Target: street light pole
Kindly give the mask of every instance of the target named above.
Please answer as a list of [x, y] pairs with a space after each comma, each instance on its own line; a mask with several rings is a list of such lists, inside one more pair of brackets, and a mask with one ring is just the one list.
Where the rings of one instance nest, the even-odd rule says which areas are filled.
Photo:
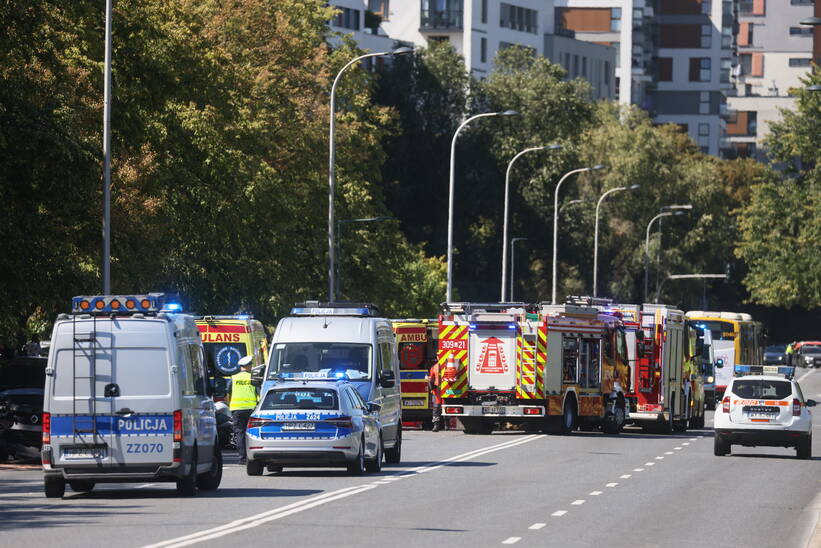
[[389, 52], [382, 52], [370, 53], [359, 56], [350, 61], [340, 69], [335, 78], [332, 85], [330, 97], [329, 149], [329, 198], [328, 229], [329, 263], [328, 275], [329, 279], [329, 302], [333, 303], [335, 299], [335, 222], [335, 115], [336, 102], [335, 97], [336, 88], [344, 71], [361, 60], [372, 57], [400, 55], [413, 52], [412, 48], [406, 47], [401, 47]]
[[394, 220], [394, 218], [389, 216], [380, 216], [378, 217], [348, 219], [344, 219], [336, 221], [337, 252], [336, 275], [336, 282], [335, 291], [336, 295], [341, 294], [340, 287], [341, 289], [341, 227], [343, 224], [354, 223], [364, 223]]
[[[509, 187], [511, 170], [514, 163], [521, 156], [529, 152], [544, 150], [551, 150], [562, 149], [561, 145], [553, 145], [534, 147], [525, 149], [516, 154], [507, 166], [505, 181], [504, 210], [503, 217], [503, 239], [501, 290], [501, 295], [500, 302], [506, 302], [506, 289], [507, 267], [509, 210]], [[512, 286], [512, 273], [511, 275], [511, 288]]]
[[653, 222], [664, 217], [676, 215], [682, 215], [685, 213], [681, 211], [669, 211], [660, 213], [651, 219], [647, 226], [646, 231], [644, 261], [645, 265], [644, 286], [644, 298], [643, 302], [646, 303], [649, 290], [649, 240], [650, 230]]
[[[513, 302], [514, 286], [514, 280], [515, 258], [515, 243], [518, 241], [525, 241], [529, 238], [521, 237], [516, 237], [511, 239], [510, 243], [511, 253], [511, 262], [510, 269], [511, 273], [510, 278], [510, 289], [509, 293], [511, 302]], [[505, 302], [505, 295], [503, 298], [501, 302]]]
[[609, 190], [602, 194], [597, 203], [595, 213], [594, 244], [593, 278], [593, 297], [597, 297], [597, 273], [598, 255], [599, 213], [601, 204], [607, 196], [613, 193], [626, 190], [633, 190], [637, 189], [641, 186], [637, 184], [627, 187], [617, 187]]
[[477, 114], [469, 118], [460, 124], [453, 136], [451, 145], [450, 156], [449, 183], [448, 221], [447, 262], [447, 279], [446, 302], [452, 302], [452, 283], [453, 263], [452, 259], [453, 243], [454, 196], [455, 192], [455, 148], [457, 139], [462, 129], [471, 122], [480, 118], [495, 116], [511, 116], [518, 115], [518, 111], [510, 110], [499, 112], [494, 112]]
[[110, 166], [111, 152], [110, 148], [111, 102], [111, 65], [112, 33], [112, 6], [113, 0], [106, 0], [105, 41], [104, 64], [104, 114], [103, 141], [104, 171], [103, 202], [103, 292], [106, 296], [111, 293], [110, 278], [110, 242], [111, 236], [110, 232], [111, 218]]
[[[661, 253], [663, 245], [663, 220], [659, 218], [658, 229], [658, 242], [656, 262], [657, 266], [656, 284], [657, 288], [661, 283], [661, 269], [660, 267], [662, 258]], [[683, 205], [669, 205], [660, 207], [659, 212], [667, 211], [686, 210], [692, 210], [693, 208], [692, 204], [685, 204]]]
[[581, 168], [570, 171], [563, 176], [557, 184], [554, 193], [554, 206], [553, 215], [554, 219], [553, 230], [552, 285], [551, 304], [556, 304], [557, 282], [557, 248], [558, 220], [559, 214], [558, 201], [559, 191], [562, 184], [567, 178], [574, 174], [596, 170], [603, 169], [604, 165], [596, 165], [592, 167]]

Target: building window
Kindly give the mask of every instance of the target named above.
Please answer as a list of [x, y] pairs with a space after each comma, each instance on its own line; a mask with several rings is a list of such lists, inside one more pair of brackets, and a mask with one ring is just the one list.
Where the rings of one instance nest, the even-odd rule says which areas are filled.
[[711, 110], [710, 105], [710, 92], [700, 92], [699, 103], [699, 114], [710, 114]]
[[445, 29], [456, 28], [461, 29], [463, 25], [462, 20], [463, 13], [461, 8], [462, 4], [461, 0], [421, 0], [421, 27], [425, 29]]
[[708, 16], [711, 14], [712, 8], [711, 1], [709, 0], [702, 0], [701, 5], [701, 13]]
[[371, 12], [380, 17], [382, 21], [389, 21], [389, 0], [368, 0], [368, 8]]
[[581, 60], [582, 62], [582, 76], [587, 79], [587, 58], [583, 56]]
[[573, 66], [572, 77], [576, 78], [579, 74], [579, 55], [573, 55]]
[[511, 29], [536, 34], [538, 33], [538, 11], [504, 3], [500, 3], [500, 26]]
[[673, 80], [673, 61], [672, 57], [662, 57], [657, 59], [658, 81], [669, 82]]
[[728, 58], [722, 58], [721, 62], [720, 83], [730, 83], [730, 79], [732, 70], [732, 59]]
[[812, 27], [790, 27], [789, 32], [791, 36], [812, 36], [813, 31]]
[[726, 131], [728, 135], [739, 136], [756, 136], [757, 132], [757, 111], [738, 111], [730, 114], [727, 123]]
[[710, 125], [707, 123], [699, 123], [698, 128], [698, 135], [701, 136], [709, 136], [710, 134]]
[[711, 58], [690, 58], [689, 73], [689, 81], [694, 82], [709, 82], [711, 78]]
[[810, 67], [812, 59], [808, 58], [789, 58], [789, 67]]
[[481, 23], [486, 24], [488, 20], [488, 0], [482, 0], [481, 5]]
[[701, 48], [702, 25], [686, 24], [661, 24], [659, 27], [659, 46], [663, 48]]
[[710, 48], [711, 46], [712, 29], [712, 25], [706, 24], [708, 25], [701, 25], [701, 44], [700, 44], [702, 48]]
[[752, 72], [752, 53], [743, 53], [739, 55], [741, 71], [741, 75], [750, 75]]
[[480, 59], [482, 63], [486, 63], [487, 61], [487, 39], [483, 37], [480, 40]]
[[331, 22], [333, 26], [358, 31], [360, 28], [360, 11], [358, 10], [344, 7], [337, 7], [338, 13], [333, 18]]
[[812, 5], [814, 4], [814, 0], [791, 0], [791, 5]]
[[616, 32], [620, 31], [621, 23], [621, 8], [611, 8], [611, 12], [610, 29], [611, 32]]
[[611, 67], [609, 61], [605, 61], [604, 64], [604, 82], [606, 86], [609, 86], [610, 84]]

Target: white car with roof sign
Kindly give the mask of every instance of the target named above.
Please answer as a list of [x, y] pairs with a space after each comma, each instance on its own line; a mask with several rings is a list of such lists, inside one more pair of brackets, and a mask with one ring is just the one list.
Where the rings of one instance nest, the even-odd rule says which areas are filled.
[[812, 415], [809, 409], [817, 404], [812, 398], [805, 401], [798, 383], [792, 379], [794, 368], [782, 366], [760, 366], [738, 365], [734, 369], [736, 375], [730, 382], [721, 403], [721, 409], [717, 409], [714, 418], [714, 454], [719, 457], [730, 453], [731, 445], [758, 446], [795, 447], [799, 459], [811, 459], [812, 435]]
[[250, 417], [246, 432], [247, 461], [246, 469], [249, 476], [260, 476], [267, 465], [269, 471], [281, 471], [283, 467], [345, 466], [351, 474], [360, 474], [365, 471], [378, 472], [382, 467], [383, 449], [379, 419], [379, 404], [366, 402], [347, 380], [317, 379], [283, 382], [268, 390]]

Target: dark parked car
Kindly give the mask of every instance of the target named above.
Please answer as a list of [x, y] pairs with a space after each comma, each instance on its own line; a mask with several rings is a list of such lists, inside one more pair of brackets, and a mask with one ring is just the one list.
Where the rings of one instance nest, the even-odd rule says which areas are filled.
[[774, 344], [766, 347], [764, 353], [764, 365], [787, 365], [787, 356], [786, 352], [787, 344]]
[[42, 435], [42, 421], [46, 360], [42, 357], [19, 357], [0, 363], [0, 462], [11, 455], [20, 458], [38, 458]]

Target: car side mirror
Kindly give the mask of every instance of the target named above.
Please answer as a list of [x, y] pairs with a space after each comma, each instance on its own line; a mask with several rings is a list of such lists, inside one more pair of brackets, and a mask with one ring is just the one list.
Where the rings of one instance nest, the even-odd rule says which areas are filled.
[[805, 405], [808, 407], [814, 407], [818, 404], [817, 403], [816, 401], [812, 399], [808, 399], [807, 401], [806, 399]]
[[724, 363], [723, 359], [717, 359], [715, 363], [715, 367], [718, 368], [723, 368], [724, 364]]
[[262, 385], [264, 376], [265, 365], [260, 365], [253, 368], [251, 372], [251, 384], [256, 387], [260, 387]]
[[367, 405], [367, 409], [369, 413], [375, 413], [380, 411], [382, 406], [378, 403], [374, 402], [368, 402]]
[[394, 372], [391, 370], [385, 370], [380, 373], [380, 386], [384, 388], [391, 388], [395, 386], [396, 382], [396, 378]]

